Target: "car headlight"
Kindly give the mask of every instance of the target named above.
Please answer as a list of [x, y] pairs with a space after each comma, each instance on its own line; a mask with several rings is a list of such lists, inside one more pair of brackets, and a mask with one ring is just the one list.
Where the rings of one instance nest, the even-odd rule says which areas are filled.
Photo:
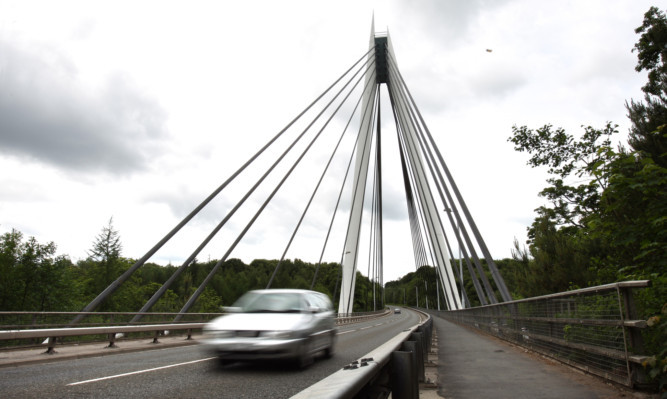
[[290, 339], [294, 337], [294, 332], [290, 331], [283, 330], [280, 330], [276, 331], [261, 331], [260, 336], [264, 338], [277, 339]]

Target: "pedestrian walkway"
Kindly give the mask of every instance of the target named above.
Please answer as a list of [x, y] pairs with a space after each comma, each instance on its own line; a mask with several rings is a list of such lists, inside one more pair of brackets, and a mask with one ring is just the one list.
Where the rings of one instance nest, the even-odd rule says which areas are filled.
[[458, 325], [438, 317], [433, 317], [438, 339], [438, 394], [447, 399], [471, 398], [518, 399], [565, 399], [653, 398], [657, 396], [631, 391], [620, 387], [612, 386], [595, 377], [584, 374], [566, 366], [472, 329]]

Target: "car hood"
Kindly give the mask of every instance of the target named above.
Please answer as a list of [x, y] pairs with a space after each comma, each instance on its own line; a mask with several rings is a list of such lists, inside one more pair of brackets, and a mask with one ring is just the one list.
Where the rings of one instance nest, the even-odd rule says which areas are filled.
[[213, 320], [204, 328], [208, 330], [254, 330], [258, 331], [275, 330], [295, 330], [307, 323], [313, 316], [311, 314], [299, 313], [239, 313], [237, 314], [229, 314]]

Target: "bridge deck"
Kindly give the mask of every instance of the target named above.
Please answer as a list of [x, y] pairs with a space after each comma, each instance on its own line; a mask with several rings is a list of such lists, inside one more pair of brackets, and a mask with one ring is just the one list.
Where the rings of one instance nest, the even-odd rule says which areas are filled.
[[447, 399], [468, 398], [509, 398], [513, 399], [558, 398], [582, 399], [587, 398], [616, 398], [629, 395], [627, 390], [608, 385], [595, 377], [586, 375], [561, 364], [536, 355], [498, 339], [455, 324], [438, 317], [433, 317], [438, 339], [438, 378], [439, 394]]

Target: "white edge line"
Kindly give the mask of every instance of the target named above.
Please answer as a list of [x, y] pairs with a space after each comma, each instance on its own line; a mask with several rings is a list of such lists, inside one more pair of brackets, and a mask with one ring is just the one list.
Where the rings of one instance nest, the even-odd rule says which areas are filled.
[[142, 370], [110, 376], [93, 379], [71, 383], [66, 386], [73, 386], [88, 383], [117, 378], [131, 375], [144, 373], [179, 366], [196, 363], [213, 359], [216, 357], [210, 357], [208, 358], [200, 359], [192, 361], [170, 365], [154, 368]]

